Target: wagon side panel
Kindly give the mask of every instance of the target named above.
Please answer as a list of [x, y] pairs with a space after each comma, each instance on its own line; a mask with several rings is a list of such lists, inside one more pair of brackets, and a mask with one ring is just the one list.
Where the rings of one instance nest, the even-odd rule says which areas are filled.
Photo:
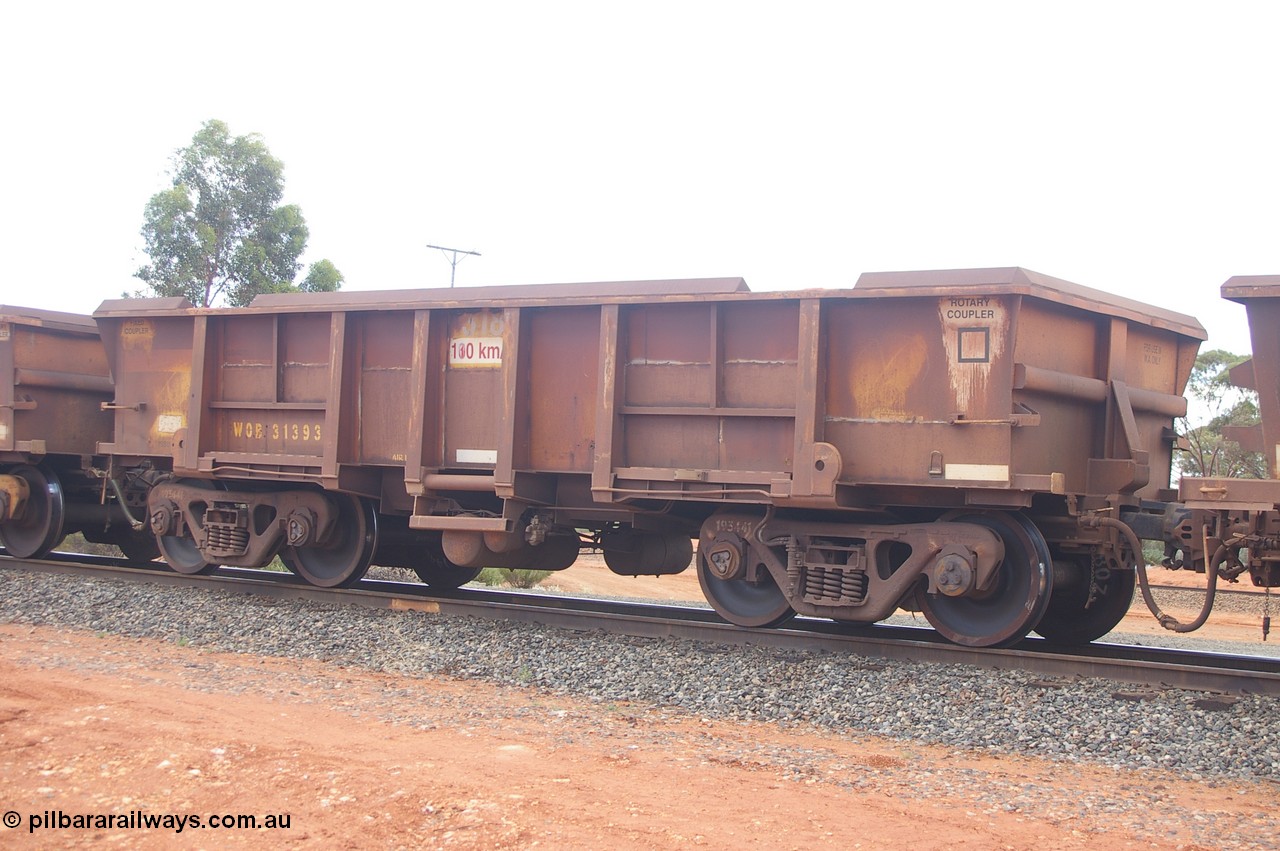
[[0, 307], [0, 452], [13, 452], [25, 455], [64, 454], [85, 455], [94, 453], [98, 442], [110, 439], [111, 415], [101, 410], [102, 403], [111, 401], [112, 389], [105, 356], [96, 326], [86, 317], [46, 312], [46, 319], [8, 314]]
[[[612, 453], [616, 477], [634, 482], [670, 483], [665, 491], [733, 495], [728, 485], [759, 486], [788, 478], [794, 463], [799, 347], [799, 300], [775, 300], [756, 302], [742, 300], [695, 303], [657, 303], [625, 305], [620, 311], [615, 396], [621, 425]], [[756, 488], [756, 499], [769, 496]]]

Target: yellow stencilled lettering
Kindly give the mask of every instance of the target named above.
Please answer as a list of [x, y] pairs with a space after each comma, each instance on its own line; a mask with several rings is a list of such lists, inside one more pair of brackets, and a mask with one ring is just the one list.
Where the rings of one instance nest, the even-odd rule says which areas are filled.
[[322, 427], [320, 423], [291, 423], [276, 421], [254, 421], [237, 419], [230, 422], [231, 437], [249, 440], [263, 440], [305, 443], [322, 441]]

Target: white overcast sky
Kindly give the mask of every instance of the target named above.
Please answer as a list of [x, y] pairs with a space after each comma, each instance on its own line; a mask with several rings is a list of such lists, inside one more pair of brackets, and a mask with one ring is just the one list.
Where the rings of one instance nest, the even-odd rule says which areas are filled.
[[307, 262], [327, 256], [358, 290], [448, 285], [449, 263], [428, 242], [482, 252], [457, 266], [459, 286], [742, 275], [755, 290], [851, 286], [861, 271], [1016, 265], [1196, 315], [1209, 328], [1212, 345], [1244, 351], [1243, 308], [1219, 301], [1218, 288], [1231, 275], [1280, 273], [1280, 67], [1276, 61], [1280, 5], [1267, 2], [735, 2], [275, 2], [51, 2], [8, 5], [0, 16], [2, 302], [84, 312], [140, 283], [131, 275], [143, 261], [139, 232], [145, 201], [165, 185], [171, 157], [210, 117], [226, 121], [234, 134], [258, 132], [285, 166], [286, 201], [300, 205], [311, 231]]

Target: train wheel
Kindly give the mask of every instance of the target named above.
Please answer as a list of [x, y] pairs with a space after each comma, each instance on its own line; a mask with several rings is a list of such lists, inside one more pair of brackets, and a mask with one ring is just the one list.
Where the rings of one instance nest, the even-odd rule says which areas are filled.
[[442, 559], [439, 563], [435, 562], [425, 565], [419, 564], [412, 568], [422, 582], [431, 587], [442, 589], [456, 589], [476, 579], [484, 568], [472, 568], [460, 567]]
[[[160, 554], [169, 567], [176, 572], [186, 575], [208, 574], [214, 571], [218, 565], [205, 560], [189, 530], [182, 535], [157, 535], [156, 540]], [[218, 483], [204, 480], [183, 480], [183, 484], [189, 485], [208, 490], [220, 490]]]
[[24, 479], [29, 487], [29, 497], [20, 516], [0, 524], [0, 543], [10, 555], [19, 558], [42, 558], [55, 548], [65, 536], [64, 527], [65, 501], [61, 483], [55, 472], [24, 464], [12, 470], [8, 474]]
[[411, 567], [422, 582], [431, 587], [441, 589], [456, 589], [476, 579], [483, 568], [461, 567], [453, 564], [445, 557], [439, 535], [423, 539], [422, 544], [401, 545], [400, 549], [404, 554], [401, 562]]
[[131, 561], [146, 562], [152, 561], [160, 556], [160, 550], [154, 536], [146, 533], [131, 533], [119, 535], [112, 543], [120, 549], [125, 558]]
[[1027, 635], [1040, 621], [1050, 601], [1050, 581], [1052, 563], [1047, 544], [1035, 525], [1022, 514], [992, 513], [961, 514], [944, 518], [947, 522], [968, 523], [984, 526], [996, 532], [1003, 540], [1006, 554], [989, 589], [956, 597], [927, 593], [923, 584], [917, 589], [917, 603], [934, 629], [954, 643], [977, 647], [998, 647], [1012, 645]]
[[716, 612], [727, 621], [738, 626], [757, 628], [766, 628], [779, 626], [795, 616], [795, 612], [782, 591], [767, 571], [761, 571], [761, 579], [755, 583], [743, 578], [720, 579], [711, 572], [701, 552], [696, 561], [699, 581], [706, 598]]
[[[1085, 556], [1078, 559], [1081, 580], [1063, 588], [1055, 587], [1048, 607], [1035, 631], [1049, 641], [1066, 644], [1079, 644], [1091, 642], [1107, 634], [1118, 625], [1130, 608], [1136, 584], [1136, 570], [1111, 569], [1101, 580], [1092, 570], [1092, 558]], [[1087, 606], [1092, 581], [1097, 583], [1099, 592], [1092, 604]]]
[[162, 536], [157, 539], [158, 549], [165, 562], [176, 572], [187, 575], [208, 574], [218, 566], [205, 560], [194, 540], [185, 536]]
[[360, 498], [336, 493], [333, 497], [338, 503], [339, 515], [330, 541], [325, 546], [286, 547], [280, 554], [281, 559], [288, 568], [311, 584], [321, 587], [347, 587], [359, 581], [364, 575], [372, 561], [377, 542], [377, 516], [371, 502]]

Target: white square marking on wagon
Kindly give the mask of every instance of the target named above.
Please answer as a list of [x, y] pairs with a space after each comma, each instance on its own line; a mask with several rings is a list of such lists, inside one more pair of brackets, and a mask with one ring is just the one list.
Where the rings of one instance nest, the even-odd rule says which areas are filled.
[[945, 478], [949, 480], [1008, 482], [1009, 478], [1009, 465], [968, 464], [946, 464], [944, 470]]
[[174, 434], [184, 426], [184, 419], [182, 415], [164, 414], [156, 418], [156, 429], [158, 434], [163, 435], [170, 435]]
[[496, 464], [497, 460], [497, 450], [460, 449], [456, 451], [456, 463]]

